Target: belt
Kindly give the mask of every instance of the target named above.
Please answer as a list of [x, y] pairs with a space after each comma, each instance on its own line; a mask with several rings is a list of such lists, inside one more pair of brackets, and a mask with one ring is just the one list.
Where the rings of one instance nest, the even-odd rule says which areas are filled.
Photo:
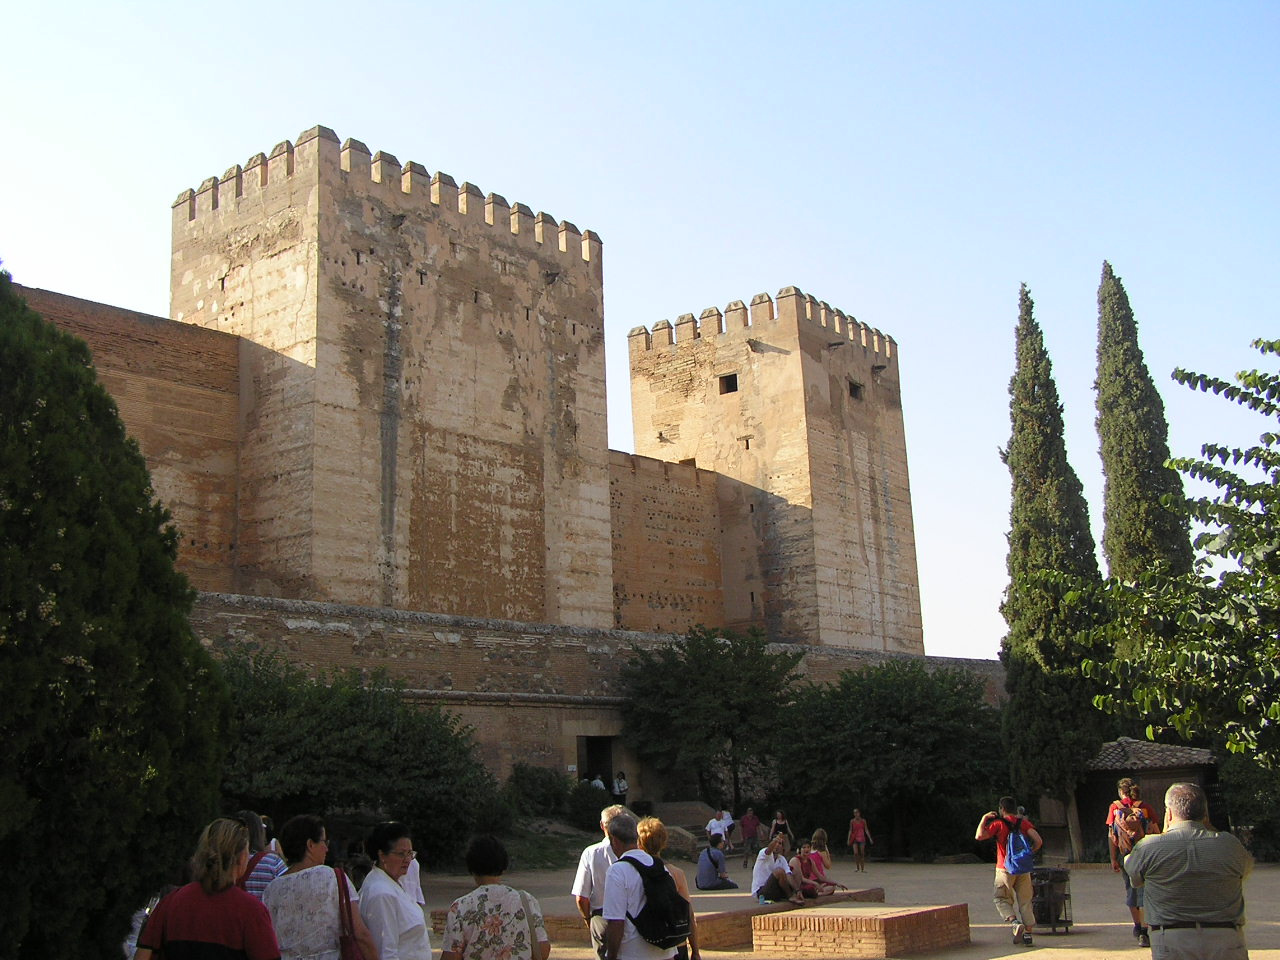
[[1190, 921], [1175, 921], [1163, 924], [1148, 923], [1149, 928], [1155, 930], [1183, 929], [1194, 928], [1235, 928], [1239, 925], [1234, 921], [1218, 921], [1212, 922]]

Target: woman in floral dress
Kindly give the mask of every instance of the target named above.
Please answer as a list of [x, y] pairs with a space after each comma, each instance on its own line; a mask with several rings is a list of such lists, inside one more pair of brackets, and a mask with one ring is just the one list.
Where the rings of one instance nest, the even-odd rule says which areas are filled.
[[454, 901], [447, 912], [440, 960], [545, 960], [551, 951], [540, 907], [536, 899], [501, 882], [501, 876], [508, 866], [508, 855], [500, 841], [490, 835], [472, 839], [466, 855], [467, 868], [477, 883], [476, 889]]

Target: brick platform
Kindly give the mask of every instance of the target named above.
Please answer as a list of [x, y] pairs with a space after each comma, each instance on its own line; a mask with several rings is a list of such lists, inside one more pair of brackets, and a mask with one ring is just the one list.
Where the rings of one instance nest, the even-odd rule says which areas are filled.
[[895, 957], [970, 943], [967, 904], [894, 908], [849, 903], [816, 907], [751, 917], [754, 953], [777, 957], [868, 958]]

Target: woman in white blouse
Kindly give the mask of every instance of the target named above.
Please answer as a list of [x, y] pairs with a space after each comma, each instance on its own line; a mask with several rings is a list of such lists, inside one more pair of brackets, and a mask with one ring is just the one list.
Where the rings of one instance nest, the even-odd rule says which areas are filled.
[[431, 960], [431, 950], [424, 911], [398, 882], [416, 856], [406, 825], [398, 822], [388, 822], [377, 825], [366, 840], [366, 851], [375, 864], [364, 880], [359, 901], [360, 912], [376, 943], [381, 960]]
[[[289, 820], [282, 828], [279, 839], [288, 867], [285, 873], [274, 879], [265, 889], [262, 899], [271, 914], [283, 960], [338, 960], [340, 927], [338, 873], [323, 864], [329, 849], [324, 822], [315, 815], [300, 815]], [[366, 960], [380, 960], [373, 937], [354, 906], [359, 896], [348, 879], [344, 878], [353, 905], [352, 914], [353, 930]]]

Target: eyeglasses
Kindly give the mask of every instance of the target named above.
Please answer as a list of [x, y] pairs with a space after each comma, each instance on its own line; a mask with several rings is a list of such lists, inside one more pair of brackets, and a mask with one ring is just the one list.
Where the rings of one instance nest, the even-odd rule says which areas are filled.
[[387, 856], [394, 856], [406, 859], [414, 859], [416, 856], [416, 851], [412, 849], [406, 850], [393, 850], [388, 852]]

